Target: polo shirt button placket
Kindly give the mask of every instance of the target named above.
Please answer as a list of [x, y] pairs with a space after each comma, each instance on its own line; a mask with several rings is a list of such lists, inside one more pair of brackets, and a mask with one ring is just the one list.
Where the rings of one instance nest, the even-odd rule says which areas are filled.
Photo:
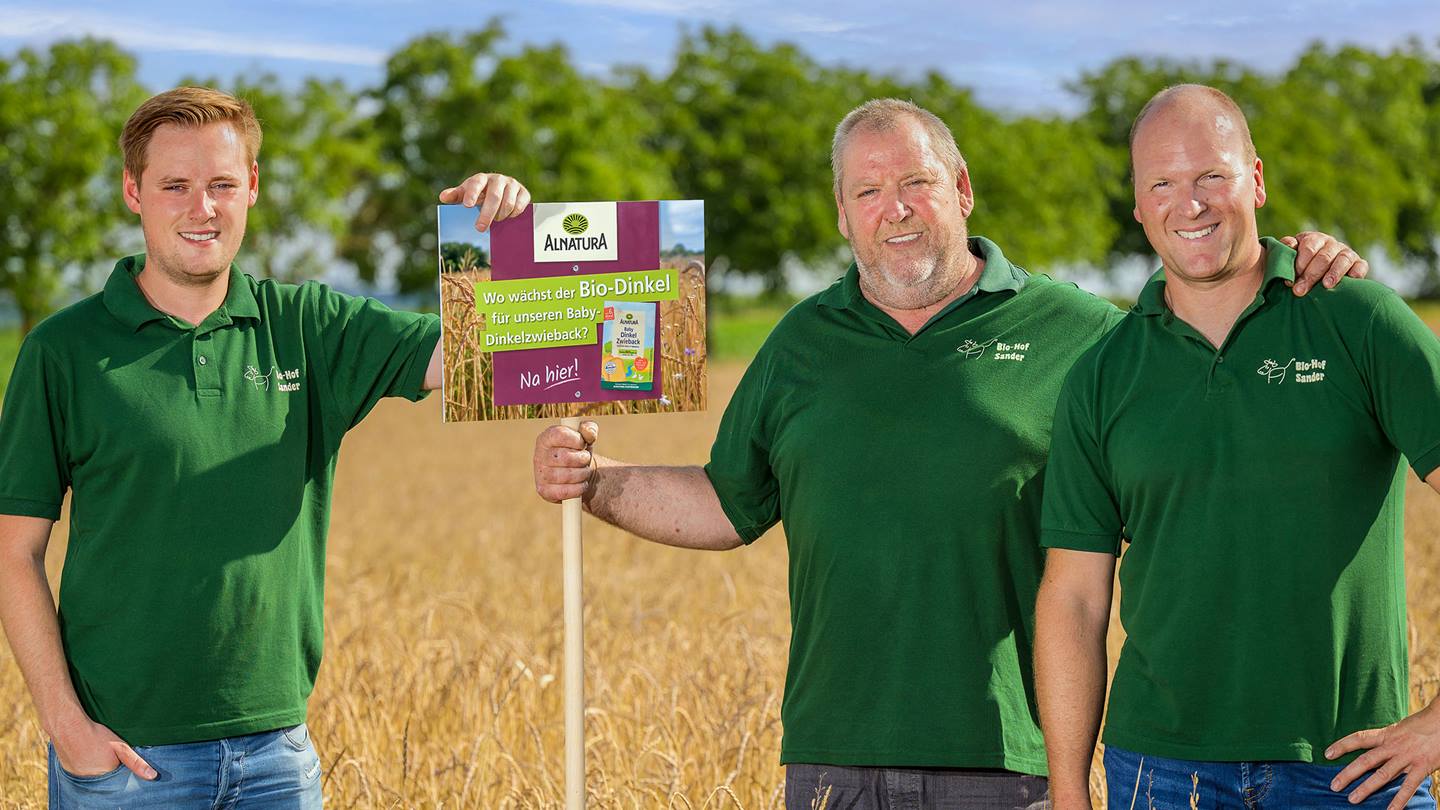
[[221, 394], [218, 370], [213, 362], [212, 338], [209, 333], [194, 336], [192, 345], [195, 362], [195, 380], [197, 393], [203, 397], [217, 397]]

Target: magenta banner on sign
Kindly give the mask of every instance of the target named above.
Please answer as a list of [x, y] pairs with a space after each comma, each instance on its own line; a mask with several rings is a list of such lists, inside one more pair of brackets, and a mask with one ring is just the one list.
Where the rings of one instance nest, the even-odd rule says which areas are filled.
[[[492, 277], [495, 281], [563, 275], [581, 275], [657, 269], [660, 265], [659, 202], [615, 202], [618, 231], [616, 260], [536, 262], [534, 238], [536, 206], [532, 206], [518, 217], [492, 227]], [[523, 350], [494, 353], [494, 404], [505, 405], [657, 399], [664, 395], [660, 383], [650, 391], [603, 390], [600, 385], [602, 344], [598, 335], [594, 345]], [[662, 361], [657, 351], [655, 358], [656, 380], [662, 380]], [[655, 304], [656, 322], [660, 324], [659, 307]]]
[[440, 263], [444, 335], [445, 419], [451, 421], [539, 416], [703, 410], [705, 399], [705, 346], [703, 202], [697, 201], [536, 203], [512, 219], [494, 223], [487, 234], [473, 231], [474, 208], [439, 206]]

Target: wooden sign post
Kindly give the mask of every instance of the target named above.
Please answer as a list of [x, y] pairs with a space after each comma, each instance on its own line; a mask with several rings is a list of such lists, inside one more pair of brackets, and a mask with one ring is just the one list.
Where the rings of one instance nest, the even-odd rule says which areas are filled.
[[[584, 747], [584, 686], [582, 563], [582, 504], [579, 497], [565, 500], [562, 505], [563, 550], [562, 555], [563, 577], [565, 733], [565, 770], [566, 810], [583, 810], [586, 802]], [[562, 421], [563, 426], [579, 431], [579, 417], [566, 417]]]

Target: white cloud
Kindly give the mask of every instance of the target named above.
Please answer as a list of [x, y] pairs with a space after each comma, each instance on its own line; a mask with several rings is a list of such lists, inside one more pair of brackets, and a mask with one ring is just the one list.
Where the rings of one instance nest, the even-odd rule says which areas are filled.
[[0, 38], [55, 40], [89, 35], [112, 40], [125, 47], [141, 51], [179, 52], [281, 59], [372, 67], [383, 64], [387, 54], [382, 50], [357, 46], [273, 37], [257, 37], [249, 34], [184, 27], [166, 23], [162, 25], [133, 18], [86, 11], [10, 8], [0, 17]]

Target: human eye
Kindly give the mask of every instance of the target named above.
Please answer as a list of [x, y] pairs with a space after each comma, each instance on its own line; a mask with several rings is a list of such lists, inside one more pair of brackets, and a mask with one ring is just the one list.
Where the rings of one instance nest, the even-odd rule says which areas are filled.
[[1154, 191], [1163, 190], [1169, 187], [1169, 181], [1163, 180], [1162, 180], [1151, 183], [1150, 190]]
[[867, 188], [859, 191], [856, 196], [862, 198], [873, 196], [877, 190], [873, 188]]

